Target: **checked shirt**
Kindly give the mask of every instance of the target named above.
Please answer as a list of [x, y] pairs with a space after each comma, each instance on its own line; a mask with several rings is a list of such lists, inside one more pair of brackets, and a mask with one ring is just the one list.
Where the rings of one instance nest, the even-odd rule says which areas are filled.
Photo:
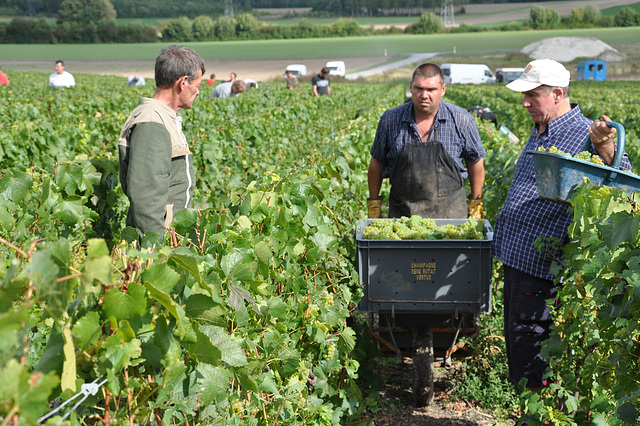
[[[468, 173], [462, 161], [463, 158], [473, 161], [477, 161], [485, 156], [486, 152], [483, 146], [473, 117], [466, 110], [446, 102], [441, 101], [433, 126], [436, 134], [436, 139], [442, 143], [445, 149], [454, 161], [463, 179], [467, 179]], [[413, 103], [409, 101], [399, 106], [385, 111], [379, 121], [374, 142], [371, 149], [371, 157], [385, 164], [382, 176], [385, 178], [390, 176], [395, 160], [402, 151], [406, 142], [411, 140], [420, 141], [420, 137], [416, 124], [413, 111]], [[433, 130], [429, 136], [429, 140], [435, 139]]]
[[[568, 206], [539, 198], [537, 190], [532, 157], [526, 150], [536, 150], [541, 146], [547, 149], [553, 146], [564, 152], [575, 155], [581, 151], [588, 136], [588, 128], [592, 121], [583, 116], [578, 105], [573, 103], [571, 111], [548, 123], [545, 132], [538, 136], [538, 125], [535, 126], [525, 147], [517, 162], [513, 183], [510, 187], [505, 203], [497, 218], [492, 246], [492, 255], [506, 265], [525, 273], [542, 279], [553, 280], [554, 276], [549, 273], [552, 260], [548, 255], [535, 250], [533, 244], [535, 239], [541, 235], [555, 238], [565, 245], [568, 241], [568, 227], [572, 221], [572, 216], [567, 213]], [[622, 170], [631, 170], [631, 165], [625, 152], [621, 165]], [[554, 255], [559, 257], [562, 251], [558, 250]]]

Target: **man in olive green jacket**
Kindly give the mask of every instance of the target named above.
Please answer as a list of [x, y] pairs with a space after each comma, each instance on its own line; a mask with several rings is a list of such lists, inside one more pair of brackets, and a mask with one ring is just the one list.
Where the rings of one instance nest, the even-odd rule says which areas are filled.
[[189, 109], [198, 94], [205, 68], [203, 59], [194, 51], [183, 46], [171, 45], [164, 48], [156, 59], [155, 70], [156, 89], [152, 98], [142, 98], [139, 106], [135, 108], [125, 123], [119, 139], [119, 169], [121, 185], [130, 202], [126, 224], [137, 229], [141, 236], [149, 230], [161, 234], [169, 227], [176, 212], [191, 206], [195, 177], [190, 149], [182, 130], [182, 118], [176, 114], [179, 109]]

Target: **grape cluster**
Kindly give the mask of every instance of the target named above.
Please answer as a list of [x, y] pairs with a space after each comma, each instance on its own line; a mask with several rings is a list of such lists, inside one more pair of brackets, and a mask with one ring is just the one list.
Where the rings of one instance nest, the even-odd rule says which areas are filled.
[[574, 156], [568, 153], [566, 153], [558, 149], [554, 146], [551, 146], [548, 150], [541, 146], [538, 149], [538, 151], [553, 153], [573, 158], [584, 161], [590, 162], [595, 164], [604, 166], [605, 165], [601, 157], [597, 155], [592, 154], [588, 151], [582, 151]]
[[390, 220], [376, 220], [371, 222], [368, 226], [363, 229], [363, 239], [421, 240], [436, 239], [484, 239], [482, 228], [482, 222], [478, 222], [469, 220], [459, 225], [446, 224], [438, 227], [433, 219], [412, 215], [414, 216], [397, 218]]

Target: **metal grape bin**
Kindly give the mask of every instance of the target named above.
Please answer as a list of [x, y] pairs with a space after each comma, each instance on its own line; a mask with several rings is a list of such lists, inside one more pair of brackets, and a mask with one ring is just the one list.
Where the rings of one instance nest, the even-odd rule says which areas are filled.
[[[374, 220], [394, 220], [392, 219], [367, 219], [358, 221], [356, 232], [357, 264], [360, 281], [364, 294], [359, 304], [359, 310], [363, 312], [437, 313], [449, 312], [481, 314], [491, 312], [491, 286], [492, 270], [491, 247], [493, 236], [493, 228], [487, 220], [483, 219], [485, 240], [371, 240], [363, 239], [362, 230]], [[435, 219], [437, 227], [447, 224], [460, 225], [468, 219]]]
[[[624, 127], [618, 123], [612, 122], [606, 122], [609, 127], [616, 127], [618, 138], [616, 146], [616, 155], [612, 166], [604, 166], [554, 153], [543, 151], [528, 150], [527, 153], [532, 155], [536, 179], [536, 184], [539, 196], [544, 199], [569, 205], [571, 196], [576, 187], [583, 183], [586, 178], [592, 184], [598, 186], [612, 186], [630, 193], [640, 190], [640, 177], [628, 172], [620, 170], [620, 166], [624, 150], [625, 132]], [[582, 151], [589, 150], [591, 143], [588, 136]]]

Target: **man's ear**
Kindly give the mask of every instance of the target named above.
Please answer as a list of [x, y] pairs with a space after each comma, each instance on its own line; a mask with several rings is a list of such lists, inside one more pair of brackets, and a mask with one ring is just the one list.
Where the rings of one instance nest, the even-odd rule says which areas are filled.
[[555, 87], [552, 91], [554, 98], [555, 101], [561, 100], [564, 96], [564, 89], [560, 87]]
[[185, 89], [186, 85], [189, 83], [189, 79], [188, 76], [184, 75], [179, 78], [176, 81], [177, 88], [181, 91]]

